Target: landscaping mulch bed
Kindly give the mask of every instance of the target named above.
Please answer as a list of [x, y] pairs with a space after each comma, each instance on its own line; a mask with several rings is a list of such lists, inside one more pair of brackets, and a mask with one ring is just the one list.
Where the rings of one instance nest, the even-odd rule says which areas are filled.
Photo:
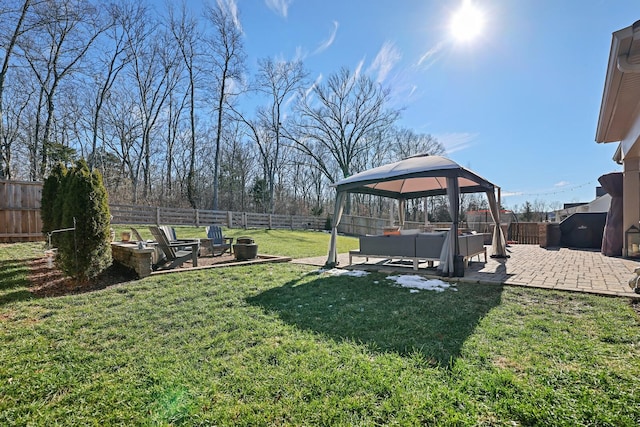
[[43, 257], [28, 261], [28, 265], [31, 271], [29, 277], [31, 284], [29, 291], [35, 295], [41, 297], [51, 297], [88, 292], [97, 290], [136, 279], [135, 275], [132, 271], [114, 264], [93, 280], [83, 283], [79, 283], [74, 279], [69, 277], [65, 277], [61, 271], [54, 266], [50, 268], [47, 264], [47, 257]]
[[[66, 276], [54, 265], [49, 268], [46, 257], [29, 260], [28, 265], [30, 269], [29, 279], [30, 283], [29, 291], [37, 297], [52, 297], [89, 292], [138, 279], [136, 273], [115, 263], [97, 277], [85, 283], [79, 283], [74, 279]], [[154, 273], [169, 272], [181, 272], [196, 269], [208, 268], [217, 266], [266, 262], [281, 261], [288, 261], [290, 258], [259, 255], [257, 259], [246, 261], [239, 261], [232, 255], [198, 257], [198, 267], [193, 267], [190, 261], [185, 263], [180, 267], [170, 270], [159, 270]]]

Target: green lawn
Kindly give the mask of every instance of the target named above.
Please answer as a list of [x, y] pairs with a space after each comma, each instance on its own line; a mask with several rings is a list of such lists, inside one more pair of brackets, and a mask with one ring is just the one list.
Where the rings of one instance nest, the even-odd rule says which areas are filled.
[[[289, 264], [269, 264], [198, 271], [152, 277], [93, 292], [54, 298], [32, 298], [27, 289], [25, 260], [42, 252], [39, 244], [0, 245], [0, 425], [364, 425], [590, 425], [637, 426], [640, 422], [640, 322], [628, 300], [514, 287], [458, 284], [455, 290], [414, 292], [394, 285], [379, 273], [360, 278], [317, 275], [311, 267]], [[288, 253], [310, 253], [306, 239], [276, 235]], [[251, 230], [255, 239], [276, 233]]]
[[[297, 258], [313, 257], [327, 255], [330, 237], [330, 233], [310, 231], [269, 230], [264, 229], [223, 229], [224, 236], [237, 238], [243, 236], [252, 237], [258, 245], [259, 253], [264, 254], [285, 256]], [[202, 238], [206, 237], [205, 227], [197, 227], [182, 226], [175, 227], [178, 238]], [[358, 238], [339, 236], [337, 244], [338, 253], [345, 253], [353, 249], [358, 249]], [[144, 239], [152, 239], [151, 234], [146, 226], [137, 226], [135, 227]], [[115, 226], [116, 239], [120, 239], [121, 231], [130, 231], [130, 226]]]

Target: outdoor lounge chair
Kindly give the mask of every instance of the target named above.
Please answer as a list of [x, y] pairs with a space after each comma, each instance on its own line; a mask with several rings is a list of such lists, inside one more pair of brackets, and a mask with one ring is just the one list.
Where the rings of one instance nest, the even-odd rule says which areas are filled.
[[189, 250], [193, 241], [198, 239], [178, 239], [176, 231], [174, 227], [168, 226], [159, 226], [158, 228], [163, 231], [165, 235], [168, 239], [170, 243], [175, 243], [186, 242], [185, 245], [176, 246], [178, 250]]
[[159, 226], [158, 228], [164, 232], [167, 237], [169, 241], [173, 242], [174, 241], [178, 241], [176, 232], [174, 228], [169, 226]]
[[[163, 263], [155, 267], [164, 267], [164, 264], [169, 263], [167, 267], [169, 269], [181, 266], [186, 261], [191, 260], [194, 267], [198, 265], [197, 261], [199, 246], [199, 241], [195, 240], [188, 241], [184, 240], [177, 242], [170, 242], [164, 231], [156, 226], [148, 226], [157, 243], [166, 257]], [[190, 247], [190, 250], [182, 250], [181, 247]]]
[[210, 240], [211, 248], [211, 252], [213, 256], [216, 256], [216, 252], [218, 252], [217, 256], [218, 255], [223, 255], [227, 250], [231, 256], [232, 250], [233, 237], [225, 237], [223, 236], [221, 227], [213, 225], [206, 227], [207, 236]]
[[140, 234], [136, 228], [132, 227], [130, 227], [132, 233], [135, 241], [140, 242], [146, 242], [146, 240], [142, 238]]

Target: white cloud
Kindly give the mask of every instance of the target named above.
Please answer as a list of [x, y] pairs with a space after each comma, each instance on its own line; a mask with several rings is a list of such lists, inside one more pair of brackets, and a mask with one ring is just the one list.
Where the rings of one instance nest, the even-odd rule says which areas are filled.
[[353, 75], [355, 79], [359, 77], [362, 71], [362, 69], [364, 65], [365, 59], [361, 59], [355, 68]]
[[444, 47], [445, 43], [444, 41], [441, 41], [431, 48], [420, 57], [416, 65], [421, 68], [425, 70], [429, 68], [439, 60], [441, 56], [440, 54]]
[[[298, 92], [294, 92], [290, 97], [285, 100], [284, 105], [287, 108], [293, 103], [297, 100], [298, 96]], [[283, 114], [282, 121], [286, 120], [287, 115], [286, 114]]]
[[570, 185], [570, 182], [566, 181], [561, 181], [555, 184], [554, 183], [554, 187], [564, 187]]
[[316, 49], [313, 54], [317, 54], [322, 52], [327, 49], [332, 45], [335, 40], [335, 39], [339, 25], [340, 24], [336, 21], [332, 21], [334, 26], [332, 31], [328, 38], [322, 42], [320, 44]]
[[300, 46], [296, 47], [296, 51], [293, 60], [296, 61], [304, 61], [308, 55], [307, 51], [303, 48], [303, 47]]
[[286, 18], [288, 13], [288, 9], [293, 0], [265, 0], [265, 3], [271, 10], [285, 18]]
[[392, 42], [388, 41], [384, 43], [373, 62], [367, 71], [368, 75], [377, 72], [376, 82], [380, 83], [384, 82], [391, 70], [401, 58], [401, 54]]
[[305, 91], [305, 98], [307, 98], [313, 91], [316, 86], [319, 85], [323, 78], [323, 75], [320, 73], [312, 85], [309, 86]]
[[237, 5], [236, 0], [217, 0], [218, 7], [222, 10], [227, 14], [231, 16], [235, 26], [240, 31], [242, 31], [242, 27], [239, 18], [238, 13], [238, 9]]
[[504, 191], [505, 192], [501, 192], [501, 197], [505, 197], [516, 196], [521, 196], [525, 193], [521, 191], [512, 192]]
[[473, 141], [478, 137], [478, 134], [470, 133], [446, 133], [444, 134], [434, 135], [437, 140], [443, 145], [448, 155], [456, 152], [461, 151], [473, 145]]

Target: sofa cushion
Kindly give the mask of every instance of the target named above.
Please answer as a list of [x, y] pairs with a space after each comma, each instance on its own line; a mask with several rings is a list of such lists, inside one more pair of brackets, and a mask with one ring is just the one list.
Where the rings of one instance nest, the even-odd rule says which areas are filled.
[[460, 247], [460, 251], [462, 255], [467, 256], [474, 254], [480, 253], [484, 251], [484, 234], [470, 234], [463, 236], [459, 236]]
[[415, 255], [415, 236], [388, 235], [384, 236], [366, 236], [360, 237], [360, 253], [367, 255], [395, 256], [414, 257]]
[[421, 233], [416, 236], [416, 257], [421, 258], [426, 258], [435, 259], [439, 258], [447, 233], [448, 232], [435, 232], [431, 233]]

